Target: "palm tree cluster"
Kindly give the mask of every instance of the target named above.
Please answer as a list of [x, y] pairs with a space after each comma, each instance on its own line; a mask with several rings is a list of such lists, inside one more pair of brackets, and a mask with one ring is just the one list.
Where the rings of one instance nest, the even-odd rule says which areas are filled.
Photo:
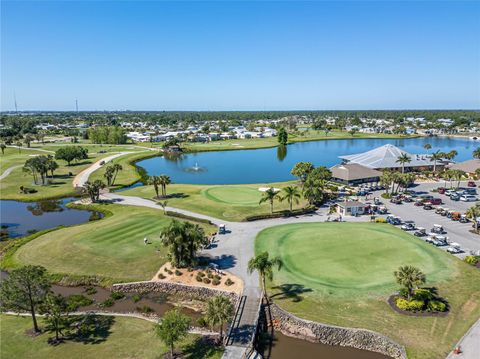
[[464, 171], [456, 169], [449, 169], [444, 171], [442, 175], [445, 181], [445, 185], [446, 185], [446, 181], [450, 181], [450, 188], [454, 187], [453, 186], [453, 181], [457, 182], [456, 188], [460, 187], [460, 182], [462, 179], [467, 177], [467, 175]]
[[107, 186], [113, 186], [117, 176], [118, 172], [122, 170], [123, 168], [120, 164], [116, 163], [112, 165], [106, 167], [104, 175], [107, 181]]
[[413, 266], [408, 265], [406, 266], [401, 266], [398, 270], [394, 272], [394, 275], [398, 284], [402, 286], [406, 291], [407, 295], [407, 299], [410, 300], [414, 293], [414, 290], [418, 288], [418, 287], [426, 282], [426, 277], [424, 273], [419, 269]]
[[148, 184], [154, 186], [155, 193], [157, 198], [160, 198], [159, 194], [159, 190], [161, 187], [162, 198], [166, 198], [167, 197], [167, 193], [166, 189], [167, 185], [171, 183], [171, 180], [169, 176], [165, 175], [161, 175], [159, 176], [150, 176], [148, 179]]
[[92, 203], [95, 203], [99, 201], [100, 191], [106, 187], [105, 183], [100, 180], [96, 180], [92, 182], [88, 181], [84, 184], [82, 189], [83, 193], [89, 197]]
[[36, 156], [29, 159], [24, 163], [23, 171], [32, 174], [35, 184], [37, 184], [39, 179], [41, 184], [46, 184], [47, 180], [48, 172], [50, 172], [52, 179], [55, 170], [59, 167], [57, 163], [52, 156], [48, 155], [49, 156], [39, 155], [41, 156]]
[[415, 179], [415, 173], [401, 173], [396, 171], [388, 170], [384, 170], [380, 179], [381, 184], [385, 187], [385, 193], [388, 193], [389, 189], [391, 194], [397, 193], [401, 187], [406, 189], [409, 185], [413, 183]]
[[169, 253], [169, 259], [174, 267], [186, 267], [195, 265], [197, 252], [206, 245], [208, 244], [208, 240], [202, 228], [198, 224], [194, 224], [190, 222], [181, 222], [173, 219], [170, 224], [160, 232], [160, 238], [164, 246], [168, 247]]

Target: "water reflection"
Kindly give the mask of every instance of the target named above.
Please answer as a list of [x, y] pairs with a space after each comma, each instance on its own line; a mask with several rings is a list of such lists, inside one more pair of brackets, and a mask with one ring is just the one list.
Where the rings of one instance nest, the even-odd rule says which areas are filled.
[[283, 145], [281, 145], [277, 147], [277, 158], [281, 163], [284, 160], [287, 155], [287, 146]]

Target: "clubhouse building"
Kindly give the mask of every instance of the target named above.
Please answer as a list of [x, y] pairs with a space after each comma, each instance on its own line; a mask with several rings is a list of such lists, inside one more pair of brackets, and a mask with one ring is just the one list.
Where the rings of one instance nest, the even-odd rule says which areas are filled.
[[[344, 164], [356, 164], [370, 169], [379, 170], [383, 170], [387, 169], [394, 170], [401, 170], [402, 164], [397, 162], [399, 157], [405, 154], [410, 158], [410, 162], [405, 163], [405, 171], [433, 170], [434, 163], [428, 154], [411, 154], [402, 150], [395, 146], [390, 144], [387, 144], [363, 153], [350, 155], [340, 156]], [[441, 169], [446, 165], [439, 160], [436, 165], [437, 169]]]
[[378, 183], [382, 174], [380, 171], [373, 169], [354, 163], [346, 163], [342, 164], [336, 165], [330, 168], [332, 173], [332, 177], [333, 181], [347, 185], [355, 186], [356, 185], [370, 183]]

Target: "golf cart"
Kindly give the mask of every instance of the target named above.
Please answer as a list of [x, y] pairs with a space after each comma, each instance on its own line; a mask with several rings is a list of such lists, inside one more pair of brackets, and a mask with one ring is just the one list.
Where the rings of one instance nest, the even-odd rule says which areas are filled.
[[414, 203], [415, 206], [423, 206], [425, 200], [422, 198], [417, 198]]
[[413, 197], [409, 195], [404, 195], [403, 197], [403, 201], [408, 203], [413, 202]]
[[450, 218], [451, 218], [451, 220], [455, 221], [459, 221], [461, 217], [461, 213], [459, 212], [453, 212]]
[[403, 225], [400, 228], [405, 231], [411, 231], [416, 229], [414, 221], [405, 221]]
[[418, 227], [416, 231], [414, 232], [414, 236], [419, 237], [423, 237], [427, 235], [426, 233], [426, 229], [421, 227]]
[[218, 234], [225, 234], [226, 232], [226, 228], [225, 224], [220, 224], [218, 228], [219, 228], [218, 230]]
[[423, 209], [426, 210], [432, 210], [434, 208], [432, 204], [430, 202], [426, 202], [423, 206]]
[[448, 239], [446, 236], [440, 235], [435, 235], [433, 238], [432, 244], [433, 244], [436, 246], [444, 246], [448, 245]]
[[459, 221], [461, 223], [468, 223], [469, 221], [469, 220], [466, 215], [467, 214], [461, 214]]
[[386, 214], [388, 211], [387, 207], [383, 206], [382, 206], [378, 208], [378, 213], [381, 214]]
[[452, 254], [457, 254], [462, 252], [462, 250], [460, 244], [456, 243], [457, 242], [452, 242], [448, 248], [447, 247], [446, 251]]
[[442, 234], [446, 233], [446, 232], [443, 227], [443, 226], [438, 224], [434, 224], [432, 229], [431, 230], [432, 233], [437, 234]]
[[390, 201], [391, 203], [396, 204], [402, 204], [402, 200], [401, 197], [397, 196], [395, 197], [393, 197]]

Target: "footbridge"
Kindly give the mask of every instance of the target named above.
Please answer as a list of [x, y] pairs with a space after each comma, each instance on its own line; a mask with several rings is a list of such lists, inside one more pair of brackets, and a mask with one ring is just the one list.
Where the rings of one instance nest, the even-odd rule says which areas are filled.
[[259, 287], [246, 287], [243, 292], [238, 302], [233, 320], [229, 328], [225, 343], [226, 349], [222, 359], [250, 359], [261, 358], [261, 355], [256, 352], [254, 348], [254, 343], [257, 332], [262, 303], [263, 293]]

